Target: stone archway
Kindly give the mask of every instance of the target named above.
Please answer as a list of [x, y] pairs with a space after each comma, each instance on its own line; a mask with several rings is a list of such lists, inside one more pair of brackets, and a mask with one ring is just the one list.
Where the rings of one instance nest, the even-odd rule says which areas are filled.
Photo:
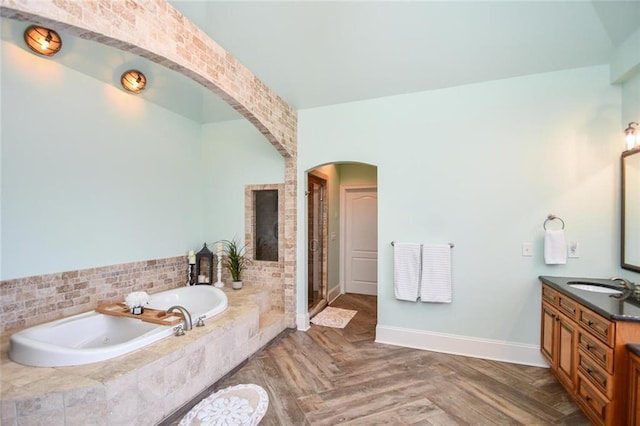
[[288, 327], [295, 327], [296, 225], [297, 113], [251, 72], [195, 25], [164, 0], [152, 1], [116, 0], [55, 2], [45, 1], [20, 2], [13, 0], [2, 0], [0, 15], [5, 18], [32, 22], [133, 53], [180, 73], [199, 83], [219, 96], [249, 121], [263, 134], [285, 159], [285, 221], [283, 229], [285, 244], [284, 302], [285, 320]]

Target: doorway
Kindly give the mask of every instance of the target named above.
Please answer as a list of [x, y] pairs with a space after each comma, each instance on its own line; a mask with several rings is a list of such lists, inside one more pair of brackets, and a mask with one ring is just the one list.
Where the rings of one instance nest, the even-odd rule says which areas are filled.
[[326, 206], [327, 196], [327, 178], [309, 173], [307, 177], [307, 209], [308, 215], [307, 228], [308, 290], [308, 311], [311, 318], [327, 305], [326, 249], [327, 233], [327, 210]]
[[[305, 274], [307, 281], [304, 285], [306, 293], [305, 300], [308, 319], [312, 318], [328, 305], [333, 303], [345, 293], [368, 295], [377, 295], [377, 201], [377, 167], [369, 164], [350, 162], [326, 163], [307, 170], [304, 186], [306, 193], [306, 210], [304, 227], [307, 259]], [[348, 209], [350, 221], [345, 220], [346, 193], [349, 192]], [[345, 271], [349, 273], [349, 285], [347, 283]], [[352, 243], [347, 248], [347, 239]]]

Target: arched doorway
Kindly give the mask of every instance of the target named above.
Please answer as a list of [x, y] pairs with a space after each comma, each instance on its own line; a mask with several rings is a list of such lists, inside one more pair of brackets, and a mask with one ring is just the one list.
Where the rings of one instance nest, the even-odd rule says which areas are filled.
[[306, 173], [306, 221], [307, 309], [310, 319], [339, 296], [346, 293], [377, 295], [377, 167], [363, 163], [349, 162], [336, 162], [309, 169]]

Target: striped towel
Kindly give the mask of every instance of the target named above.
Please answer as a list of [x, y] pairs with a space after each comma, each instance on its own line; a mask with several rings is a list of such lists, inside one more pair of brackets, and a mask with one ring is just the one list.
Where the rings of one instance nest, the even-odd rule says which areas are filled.
[[420, 297], [422, 302], [428, 302], [451, 303], [452, 299], [451, 266], [451, 248], [449, 244], [435, 245], [424, 245], [422, 249], [422, 272], [420, 288]]
[[421, 260], [420, 262], [421, 245], [416, 243], [400, 243], [396, 242], [394, 245], [394, 281], [395, 297], [400, 300], [417, 301], [419, 290]]

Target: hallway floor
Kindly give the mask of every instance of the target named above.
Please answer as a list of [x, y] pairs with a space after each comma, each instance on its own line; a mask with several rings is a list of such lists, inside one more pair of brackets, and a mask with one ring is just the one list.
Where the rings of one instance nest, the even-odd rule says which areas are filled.
[[547, 369], [430, 352], [375, 343], [376, 297], [347, 294], [339, 297], [331, 306], [359, 311], [344, 330], [314, 325], [306, 332], [287, 331], [274, 340], [269, 346], [255, 355], [240, 369], [217, 384], [216, 389], [242, 383], [254, 383], [263, 387], [269, 395], [269, 408], [260, 426], [350, 424], [359, 425], [591, 425]]

